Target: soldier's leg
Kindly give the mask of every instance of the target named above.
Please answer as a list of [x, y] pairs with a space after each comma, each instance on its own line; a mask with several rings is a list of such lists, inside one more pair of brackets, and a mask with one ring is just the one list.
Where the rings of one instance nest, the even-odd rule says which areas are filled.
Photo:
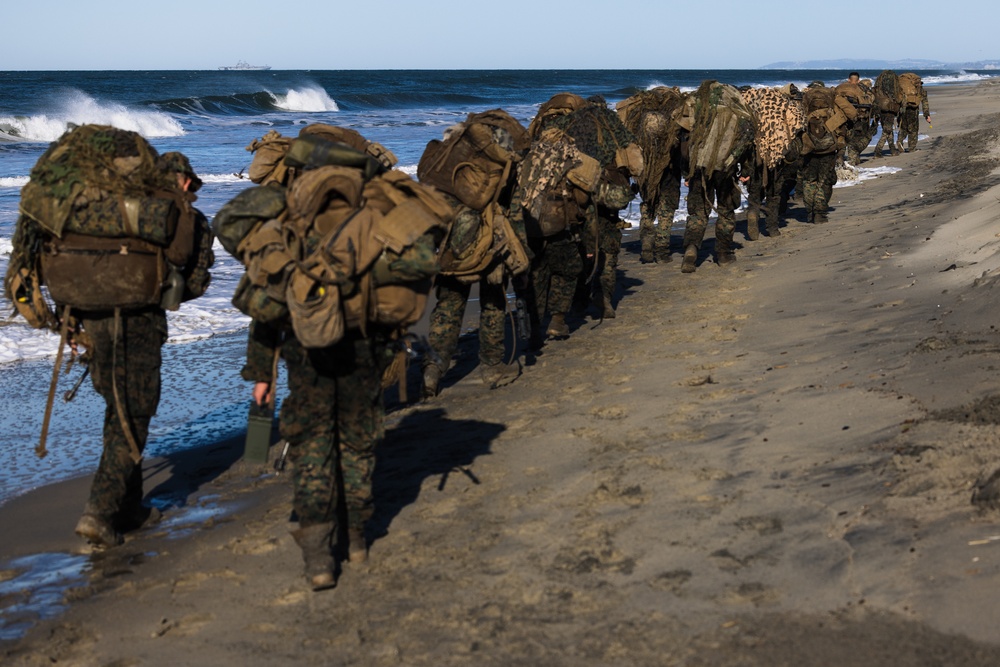
[[346, 513], [350, 561], [363, 561], [367, 553], [366, 523], [373, 511], [372, 476], [375, 465], [375, 449], [384, 438], [384, 412], [381, 381], [383, 366], [379, 359], [382, 342], [375, 338], [359, 338], [351, 342], [347, 352], [352, 353], [354, 366], [348, 365], [352, 359], [344, 358], [343, 363], [348, 372], [337, 375], [336, 409], [337, 434], [341, 463], [343, 496]]
[[456, 350], [461, 329], [461, 325], [472, 285], [462, 283], [448, 276], [438, 276], [436, 288], [436, 302], [430, 318], [428, 342], [437, 359], [428, 354], [423, 363], [423, 395], [427, 398], [437, 395], [440, 380], [450, 367]]
[[479, 358], [481, 363], [488, 366], [493, 366], [504, 362], [504, 341], [506, 309], [507, 305], [504, 285], [492, 284], [484, 279], [479, 282], [480, 319], [479, 324]]
[[781, 200], [780, 193], [781, 188], [780, 179], [780, 167], [766, 171], [767, 183], [764, 190], [765, 200], [766, 229], [769, 236], [773, 237], [781, 234], [779, 226], [781, 221], [781, 216], [779, 212]]
[[656, 235], [654, 246], [655, 257], [658, 262], [670, 262], [670, 239], [675, 213], [680, 203], [681, 178], [680, 169], [672, 168], [665, 171], [660, 187], [660, 195], [656, 213], [657, 219]]
[[598, 267], [601, 298], [600, 302], [601, 318], [615, 318], [615, 310], [613, 300], [617, 284], [617, 268], [622, 239], [622, 232], [617, 212], [601, 210], [599, 245], [600, 249], [600, 263]]
[[717, 174], [712, 179], [716, 197], [718, 217], [715, 224], [716, 248], [716, 262], [721, 265], [735, 261], [734, 247], [735, 215], [735, 209], [739, 207], [741, 194], [735, 175]]
[[690, 180], [688, 185], [687, 206], [688, 214], [683, 241], [685, 249], [681, 270], [687, 274], [695, 271], [697, 255], [703, 240], [709, 217], [711, 206], [702, 173], [696, 173]]
[[764, 193], [764, 168], [762, 164], [755, 164], [754, 168], [747, 186], [747, 193], [748, 207], [746, 215], [747, 225], [747, 238], [750, 240], [756, 240], [759, 236], [759, 222], [762, 214]]
[[814, 204], [815, 222], [828, 222], [828, 207], [832, 194], [833, 186], [837, 181], [836, 169], [837, 159], [835, 154], [821, 156], [818, 162], [818, 168]]
[[583, 270], [583, 264], [578, 243], [568, 231], [562, 233], [557, 239], [550, 242], [545, 251], [549, 258], [551, 273], [548, 294], [548, 309], [552, 316], [548, 331], [550, 335], [561, 337], [569, 335], [568, 327], [565, 323], [565, 316], [570, 311], [579, 278]]
[[551, 278], [550, 260], [548, 256], [548, 243], [543, 239], [533, 238], [528, 241], [533, 256], [531, 268], [531, 286], [535, 293], [535, 301], [539, 320], [543, 319], [548, 310], [548, 295]]
[[643, 263], [650, 263], [655, 261], [655, 248], [656, 232], [654, 229], [654, 220], [656, 216], [656, 208], [654, 204], [644, 199], [640, 204], [640, 227], [639, 231], [641, 251], [639, 260]]
[[[102, 456], [93, 480], [83, 518], [77, 528], [78, 533], [93, 543], [108, 546], [119, 541], [113, 532], [131, 529], [140, 526], [145, 513], [141, 502], [143, 494], [141, 463], [134, 462], [131, 445], [124, 429], [128, 428], [140, 455], [145, 448], [150, 420], [158, 406], [160, 391], [161, 347], [166, 337], [166, 321], [162, 312], [121, 315], [116, 340], [114, 317], [84, 318], [83, 324], [93, 343], [90, 366], [93, 385], [106, 402]], [[123, 426], [116, 401], [113, 383], [117, 383], [117, 393], [126, 422]]]

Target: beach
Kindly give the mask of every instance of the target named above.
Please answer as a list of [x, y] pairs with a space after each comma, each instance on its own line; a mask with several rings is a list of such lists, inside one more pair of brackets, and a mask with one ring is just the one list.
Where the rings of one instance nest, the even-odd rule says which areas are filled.
[[[240, 436], [146, 462], [147, 494], [177, 499], [158, 524], [134, 534], [121, 547], [90, 555], [72, 532], [90, 481], [85, 477], [39, 488], [0, 505], [0, 611], [6, 619], [0, 654], [8, 665], [712, 665], [1000, 665], [1000, 510], [970, 500], [1000, 466], [1000, 334], [994, 305], [1000, 291], [1000, 84], [932, 88], [933, 126], [916, 152], [862, 165], [899, 167], [901, 171], [834, 191], [829, 224], [809, 225], [799, 204], [780, 237], [748, 241], [739, 223], [735, 265], [715, 266], [706, 243], [696, 274], [681, 274], [679, 257], [669, 264], [640, 264], [637, 235], [628, 233], [621, 257], [617, 319], [572, 319], [570, 339], [549, 342], [513, 384], [490, 392], [479, 382], [474, 339], [463, 339], [461, 360], [435, 400], [403, 406], [392, 400], [376, 472], [374, 539], [367, 564], [344, 564], [336, 589], [313, 594], [304, 583], [299, 551], [291, 537], [289, 475], [240, 462]], [[410, 396], [420, 395], [414, 366]]]

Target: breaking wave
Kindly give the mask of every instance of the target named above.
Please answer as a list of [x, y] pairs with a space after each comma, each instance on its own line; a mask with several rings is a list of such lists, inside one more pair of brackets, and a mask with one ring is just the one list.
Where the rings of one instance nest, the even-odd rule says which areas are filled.
[[941, 75], [934, 75], [923, 77], [924, 83], [930, 85], [954, 83], [960, 83], [984, 81], [995, 77], [991, 75], [961, 71], [953, 74]]
[[301, 90], [291, 89], [284, 95], [272, 95], [274, 99], [274, 105], [279, 109], [298, 112], [335, 112], [340, 110], [337, 104], [321, 87], [309, 87]]
[[162, 112], [130, 108], [114, 102], [100, 102], [83, 92], [73, 90], [60, 102], [60, 108], [49, 114], [0, 117], [0, 132], [7, 135], [7, 139], [26, 141], [50, 142], [59, 138], [68, 128], [69, 124], [96, 124], [109, 125], [138, 133], [148, 138], [181, 136], [185, 133], [179, 122]]

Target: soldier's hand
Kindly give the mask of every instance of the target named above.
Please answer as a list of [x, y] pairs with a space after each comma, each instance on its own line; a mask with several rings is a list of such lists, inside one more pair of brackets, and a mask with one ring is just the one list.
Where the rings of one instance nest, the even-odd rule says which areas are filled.
[[259, 406], [263, 406], [271, 402], [271, 386], [269, 382], [256, 382], [253, 388], [253, 401]]

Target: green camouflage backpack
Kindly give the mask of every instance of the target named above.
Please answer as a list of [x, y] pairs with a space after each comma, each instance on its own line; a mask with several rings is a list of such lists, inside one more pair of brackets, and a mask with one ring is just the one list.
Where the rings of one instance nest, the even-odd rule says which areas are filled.
[[732, 86], [714, 81], [704, 81], [695, 92], [691, 93], [686, 102], [691, 127], [689, 145], [689, 178], [699, 170], [709, 175], [715, 172], [727, 172], [733, 169], [746, 150], [753, 144], [755, 127], [752, 115], [743, 102], [739, 90]]
[[879, 74], [874, 83], [875, 103], [878, 108], [883, 112], [898, 113], [901, 104], [905, 102], [905, 97], [900, 85], [899, 76], [892, 70], [884, 70]]
[[[185, 294], [196, 295], [207, 287], [212, 242], [204, 241], [207, 225], [191, 205], [195, 197], [178, 188], [177, 175], [161, 161], [156, 151], [139, 134], [107, 126], [85, 125], [72, 128], [49, 147], [35, 165], [21, 195], [18, 237], [37, 242], [20, 249], [7, 274], [16, 276], [22, 292], [30, 285], [44, 284], [54, 302], [86, 310], [103, 310], [157, 305], [176, 310]], [[198, 277], [189, 285], [187, 281], [195, 267], [200, 267]], [[4, 282], [11, 290], [11, 280]]]

